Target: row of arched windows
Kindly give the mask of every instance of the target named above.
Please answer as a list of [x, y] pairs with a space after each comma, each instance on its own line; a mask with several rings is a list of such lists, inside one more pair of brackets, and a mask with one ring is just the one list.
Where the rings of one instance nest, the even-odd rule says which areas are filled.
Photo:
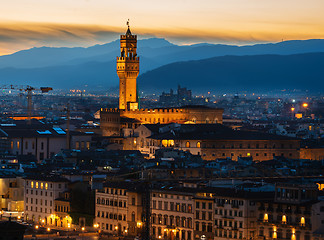
[[151, 218], [152, 224], [163, 225], [170, 226], [175, 225], [173, 226], [179, 227], [192, 228], [192, 218], [180, 217], [178, 216], [174, 217], [173, 215], [169, 216], [168, 215], [164, 215], [158, 214], [160, 215], [152, 214]]

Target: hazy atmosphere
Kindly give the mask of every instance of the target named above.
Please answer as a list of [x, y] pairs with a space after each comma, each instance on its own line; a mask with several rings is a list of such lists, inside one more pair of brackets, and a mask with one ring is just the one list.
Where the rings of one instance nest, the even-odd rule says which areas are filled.
[[121, 32], [124, 32], [126, 20], [130, 19], [130, 25], [136, 27], [136, 33], [140, 38], [155, 37], [161, 37], [178, 44], [189, 44], [202, 42], [236, 44], [240, 45], [263, 42], [279, 42], [283, 40], [324, 38], [324, 19], [323, 14], [324, 4], [323, 0], [284, 0], [280, 1], [250, 0], [206, 0], [202, 1], [190, 0], [180, 0], [174, 1], [166, 0], [158, 4], [154, 1], [145, 0], [129, 1], [82, 0], [78, 1], [74, 0], [67, 1], [59, 0], [55, 1], [51, 0], [42, 1], [32, 0], [28, 1], [18, 0], [1, 2], [0, 29], [0, 55], [9, 54], [24, 49], [43, 46], [87, 46], [109, 42], [118, 38]]

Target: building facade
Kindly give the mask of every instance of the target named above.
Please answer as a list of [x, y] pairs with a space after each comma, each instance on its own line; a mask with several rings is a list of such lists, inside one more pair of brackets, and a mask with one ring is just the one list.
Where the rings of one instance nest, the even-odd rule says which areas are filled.
[[126, 235], [135, 236], [140, 235], [143, 229], [142, 218], [143, 209], [142, 202], [142, 194], [136, 185], [131, 184], [119, 183], [106, 183], [103, 189], [96, 191], [96, 205], [95, 210], [96, 216], [95, 221], [99, 226], [100, 230], [107, 233], [118, 235]]
[[153, 124], [143, 124], [134, 130], [134, 137], [126, 140], [124, 146], [130, 149], [139, 150], [144, 154], [148, 155], [150, 158], [154, 156], [156, 150], [162, 148], [171, 148], [190, 152], [192, 154], [201, 156], [205, 160], [213, 160], [223, 158], [229, 158], [236, 161], [240, 157], [251, 157], [255, 160], [261, 161], [273, 159], [274, 156], [281, 156], [292, 159], [299, 159], [300, 150], [300, 140], [283, 136], [262, 133], [234, 130], [219, 124], [171, 124], [167, 125]]
[[62, 193], [68, 190], [68, 180], [64, 178], [53, 176], [54, 177], [48, 176], [50, 177], [31, 177], [25, 178], [24, 194], [25, 196], [25, 217], [26, 221], [28, 221], [40, 224], [49, 225], [59, 226], [58, 221], [60, 221], [59, 216], [55, 215], [55, 200], [59, 198]]
[[300, 240], [323, 239], [324, 235], [323, 228], [324, 230], [324, 201], [318, 198], [318, 190], [316, 184], [282, 184], [282, 183], [276, 186], [275, 198], [272, 201], [258, 202], [258, 239], [283, 239]]

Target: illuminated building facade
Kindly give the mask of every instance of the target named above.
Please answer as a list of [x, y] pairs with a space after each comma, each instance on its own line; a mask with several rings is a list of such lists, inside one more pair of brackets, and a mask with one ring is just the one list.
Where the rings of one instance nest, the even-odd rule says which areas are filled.
[[143, 214], [142, 205], [142, 195], [135, 185], [128, 183], [114, 183], [110, 182], [105, 184], [103, 190], [96, 190], [96, 196], [95, 215], [96, 213], [95, 223], [98, 224], [99, 229], [103, 232], [118, 235], [124, 235], [135, 236], [142, 232], [142, 212]]
[[21, 218], [23, 214], [24, 210], [24, 181], [21, 177], [17, 177], [14, 175], [0, 176], [0, 211], [3, 211], [1, 215], [14, 218]]
[[68, 180], [64, 178], [60, 177], [29, 177], [25, 179], [25, 185], [24, 189], [25, 193], [25, 220], [39, 224], [46, 225], [52, 225], [59, 226], [58, 223], [61, 219], [55, 215], [55, 199], [59, 199], [60, 194], [68, 190]]
[[323, 239], [324, 219], [324, 201], [318, 198], [318, 190], [316, 184], [284, 184], [282, 183], [276, 186], [275, 199], [271, 201], [258, 202], [258, 209], [259, 214], [258, 223], [258, 236], [263, 239], [285, 239], [298, 240]]
[[120, 55], [117, 59], [117, 73], [120, 80], [119, 91], [119, 109], [108, 109], [102, 108], [100, 111], [100, 122], [103, 136], [120, 135], [123, 123], [123, 118], [127, 118], [136, 119], [140, 124], [147, 123], [169, 123], [173, 122], [184, 123], [199, 123], [203, 124], [216, 123], [222, 124], [223, 118], [222, 120], [223, 109], [210, 108], [201, 106], [191, 106], [176, 108], [141, 109], [138, 101], [136, 80], [139, 73], [139, 58], [137, 55], [137, 36], [132, 34], [129, 27], [128, 28], [126, 34], [120, 36]]
[[240, 157], [251, 157], [255, 160], [263, 161], [273, 159], [274, 156], [281, 156], [292, 159], [299, 159], [300, 140], [283, 136], [257, 132], [242, 131], [238, 131], [219, 124], [171, 124], [167, 125], [155, 124], [143, 124], [134, 130], [134, 137], [126, 140], [124, 146], [131, 150], [138, 150], [150, 157], [153, 157], [157, 149], [166, 148], [171, 148], [190, 152], [195, 155], [200, 155], [205, 160], [214, 160], [218, 158], [229, 158], [236, 161]]
[[178, 239], [189, 240], [193, 239], [194, 209], [193, 203], [194, 194], [189, 191], [188, 192], [179, 190], [178, 192], [173, 191], [163, 190], [159, 190], [156, 189], [152, 191], [151, 210], [152, 208], [151, 219], [152, 228], [151, 236], [157, 239]]
[[67, 228], [71, 228], [72, 220], [69, 214], [70, 210], [71, 211], [70, 192], [62, 192], [64, 193], [60, 193], [60, 197], [54, 200], [55, 208], [55, 225], [61, 227]]

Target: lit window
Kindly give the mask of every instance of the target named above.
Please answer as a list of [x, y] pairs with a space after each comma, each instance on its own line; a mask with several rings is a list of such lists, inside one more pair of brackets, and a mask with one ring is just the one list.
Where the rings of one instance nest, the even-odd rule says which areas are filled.
[[282, 223], [285, 224], [287, 223], [286, 215], [283, 215], [282, 218]]
[[162, 140], [162, 145], [163, 147], [167, 147], [167, 140]]
[[186, 148], [190, 148], [190, 142], [188, 140], [186, 143]]
[[200, 148], [201, 146], [201, 144], [198, 140], [196, 147], [197, 145], [197, 148]]
[[303, 226], [305, 226], [305, 218], [303, 217], [301, 217], [300, 225]]
[[266, 212], [264, 215], [264, 219], [263, 220], [264, 222], [268, 222], [268, 214]]
[[35, 187], [34, 186], [34, 182], [32, 180], [31, 184], [31, 188]]
[[43, 189], [43, 183], [41, 183], [41, 189]]
[[45, 183], [45, 188], [47, 191], [48, 187], [48, 183]]
[[37, 181], [36, 184], [36, 188], [40, 187], [39, 186]]
[[247, 153], [248, 158], [250, 156], [252, 155], [249, 153]]

